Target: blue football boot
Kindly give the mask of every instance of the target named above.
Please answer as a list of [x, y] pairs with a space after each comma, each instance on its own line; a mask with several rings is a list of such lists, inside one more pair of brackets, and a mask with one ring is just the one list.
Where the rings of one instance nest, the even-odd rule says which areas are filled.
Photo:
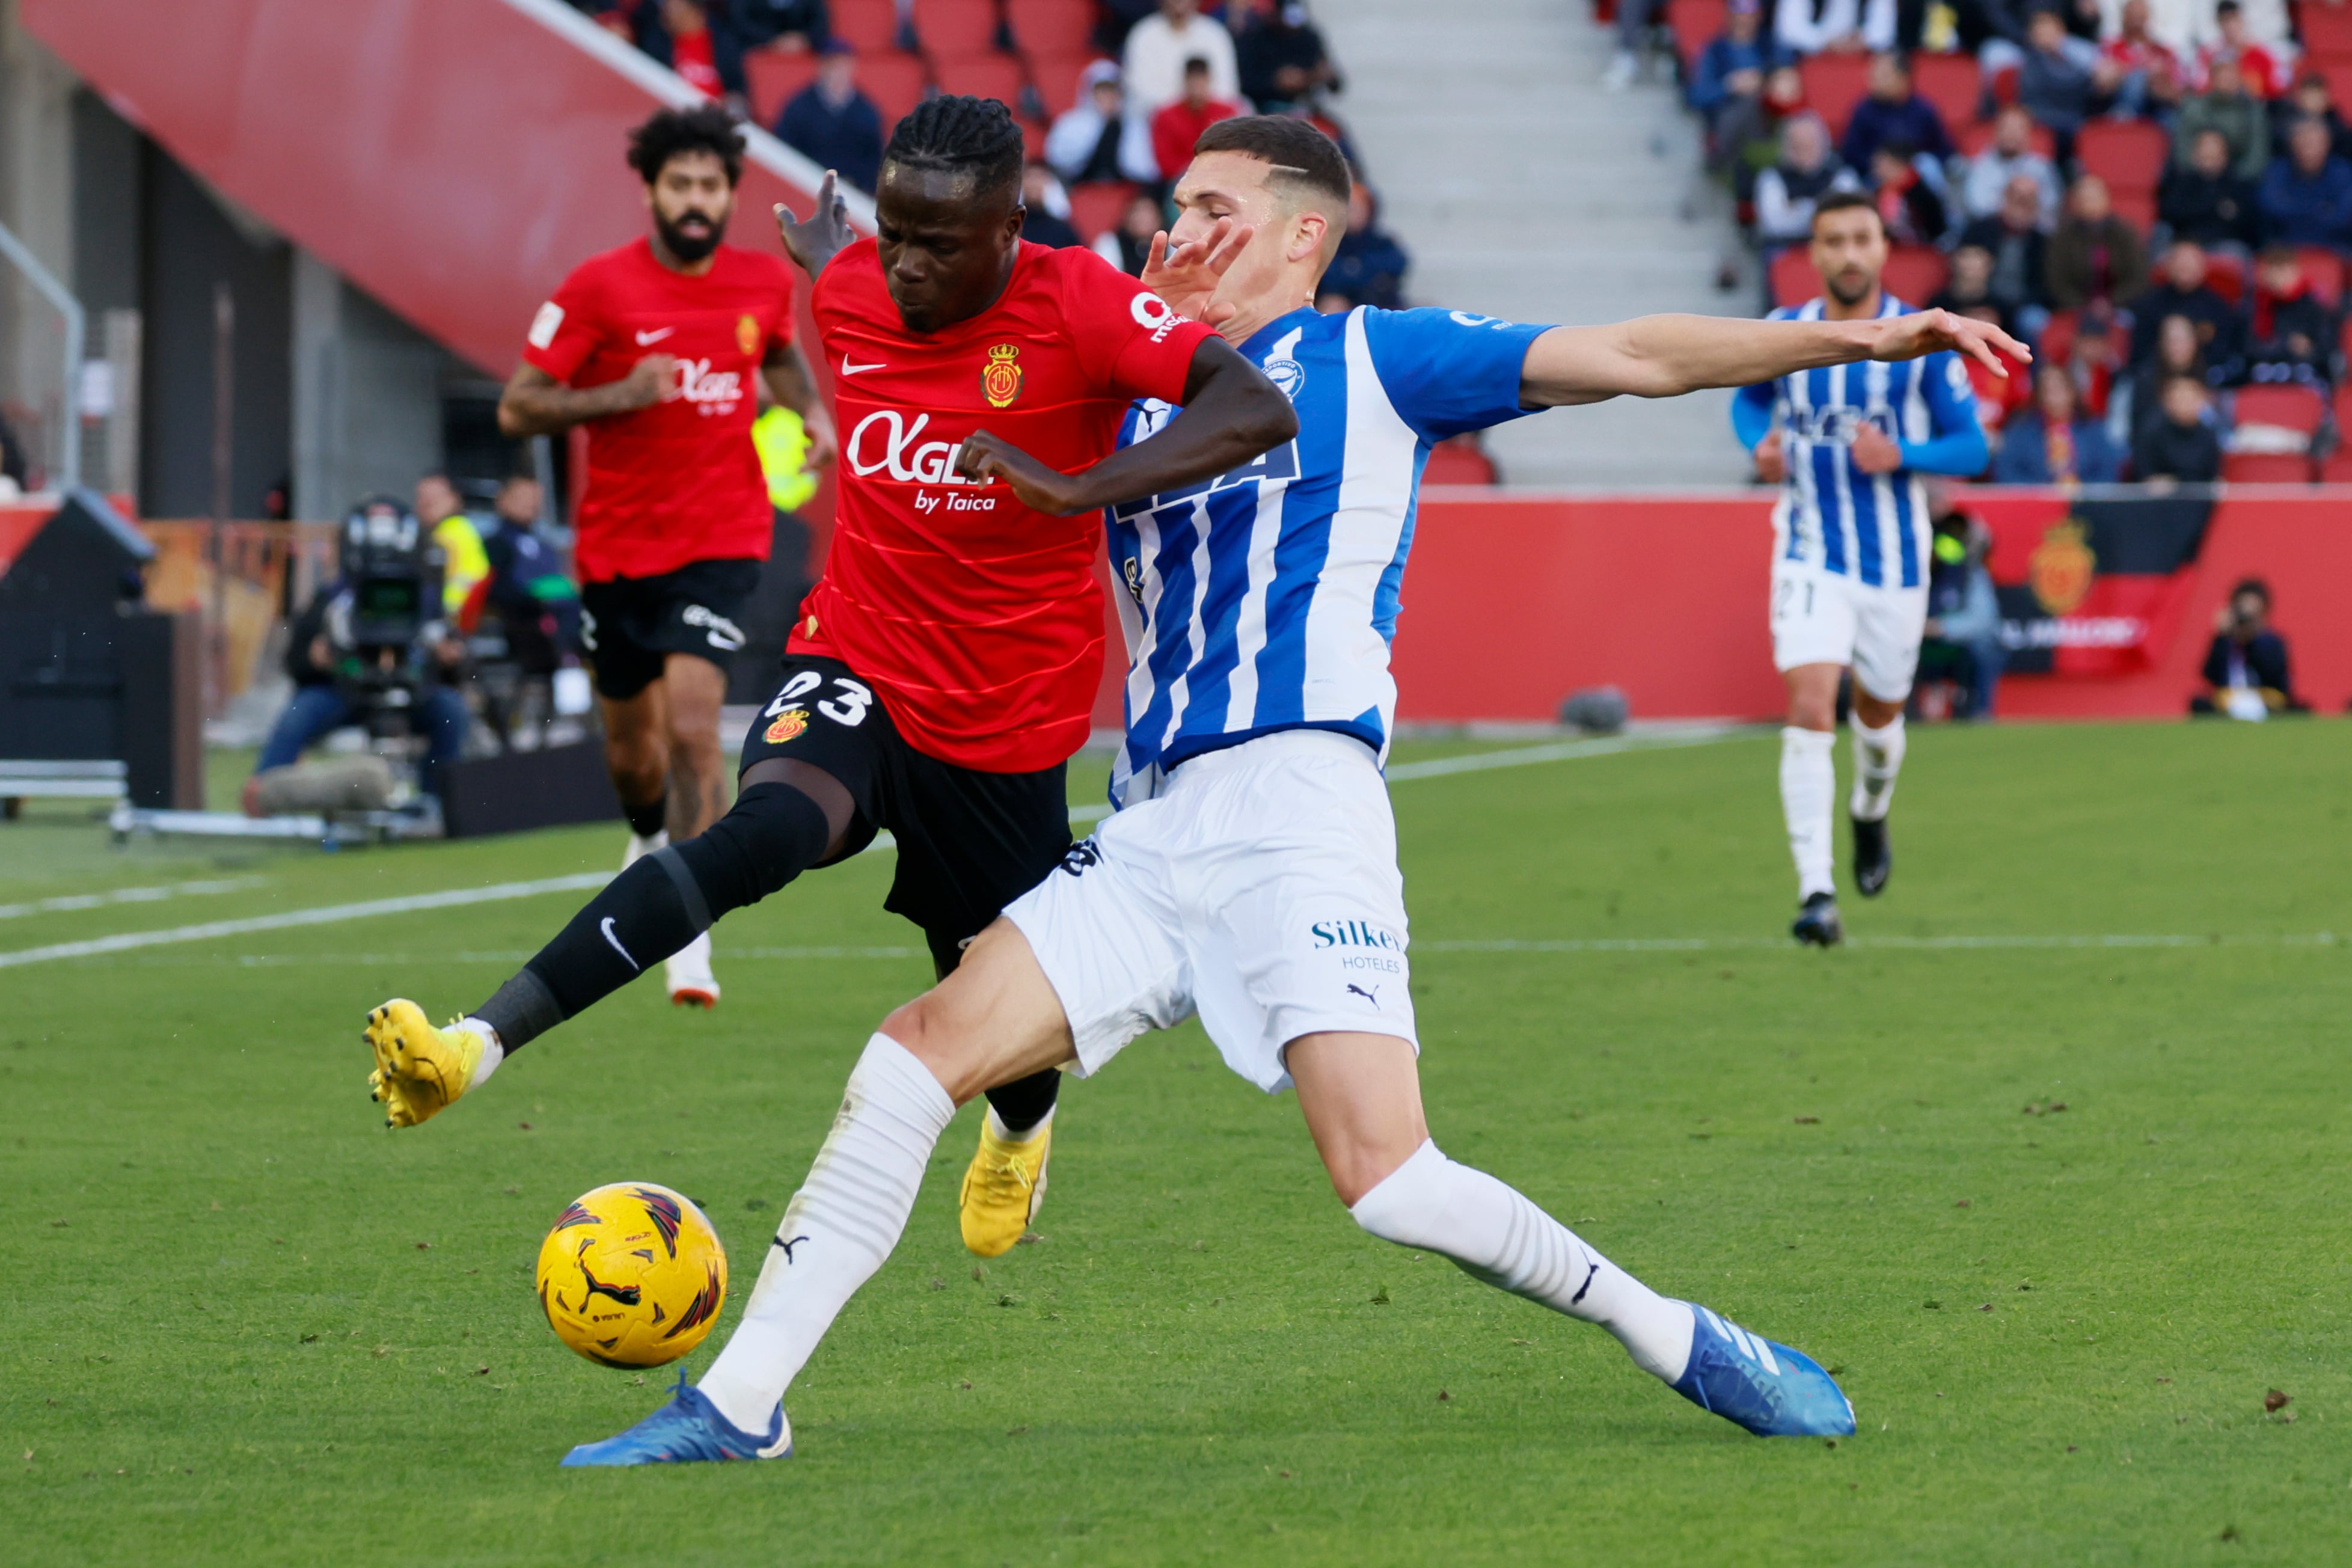
[[1672, 1386], [1687, 1400], [1761, 1436], [1844, 1436], [1856, 1431], [1852, 1405], [1828, 1373], [1807, 1355], [1735, 1325], [1702, 1305], [1690, 1302], [1695, 1319], [1693, 1342], [1685, 1372]]
[[683, 1372], [671, 1401], [629, 1429], [609, 1439], [573, 1447], [561, 1462], [562, 1467], [593, 1467], [778, 1458], [791, 1456], [791, 1430], [780, 1403], [764, 1435], [745, 1432], [734, 1426], [699, 1390], [687, 1384]]

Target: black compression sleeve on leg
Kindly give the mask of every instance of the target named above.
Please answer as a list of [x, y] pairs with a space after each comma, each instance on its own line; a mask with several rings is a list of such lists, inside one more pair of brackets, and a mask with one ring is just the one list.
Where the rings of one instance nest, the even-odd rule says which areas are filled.
[[1062, 1072], [1057, 1068], [1049, 1068], [986, 1090], [986, 1099], [1008, 1133], [1022, 1134], [1044, 1120], [1055, 1105]]
[[623, 801], [623, 811], [633, 834], [641, 838], [650, 838], [664, 829], [667, 813], [667, 792], [646, 803], [635, 805]]
[[822, 808], [799, 790], [782, 784], [763, 784], [745, 792], [721, 820], [697, 838], [641, 858], [609, 883], [477, 1015], [497, 1028], [509, 1054], [556, 1022], [576, 1015], [681, 949], [727, 913], [776, 891], [824, 856], [832, 837]]

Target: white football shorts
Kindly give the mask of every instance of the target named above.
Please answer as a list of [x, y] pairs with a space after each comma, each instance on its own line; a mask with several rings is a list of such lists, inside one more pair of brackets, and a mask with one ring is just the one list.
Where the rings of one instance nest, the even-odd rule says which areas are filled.
[[1881, 700], [1897, 703], [1908, 696], [1916, 667], [1927, 607], [1927, 588], [1873, 587], [1804, 562], [1775, 561], [1769, 598], [1775, 666], [1782, 671], [1815, 662], [1851, 665], [1857, 686]]
[[1065, 1009], [1076, 1042], [1078, 1074], [1090, 1076], [1146, 1030], [1171, 1027], [1197, 1012], [1229, 1068], [1270, 1093], [1288, 1086], [1284, 1047], [1304, 1035], [1340, 1030], [1392, 1035], [1418, 1046], [1408, 982], [1407, 927], [1390, 800], [1371, 749], [1331, 731], [1286, 731], [1193, 758], [1177, 766], [1160, 795], [1117, 812], [1037, 886], [1004, 910], [1028, 940]]

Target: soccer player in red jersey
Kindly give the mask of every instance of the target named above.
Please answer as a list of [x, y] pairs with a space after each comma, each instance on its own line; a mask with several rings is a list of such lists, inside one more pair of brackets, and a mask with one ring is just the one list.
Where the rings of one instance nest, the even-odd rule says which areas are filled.
[[[856, 239], [828, 176], [807, 224], [778, 213], [788, 248], [816, 280], [813, 300], [845, 429], [832, 555], [790, 641], [782, 684], [747, 737], [736, 805], [707, 831], [631, 866], [472, 1016], [436, 1030], [412, 1002], [389, 1002], [370, 1014], [373, 1089], [395, 1127], [423, 1121], [485, 1079], [512, 1051], [708, 931], [715, 920], [892, 832], [899, 859], [887, 907], [921, 926], [941, 976], [1002, 910], [1069, 856], [1066, 761], [1086, 740], [1103, 655], [1103, 608], [1094, 575], [1105, 504], [1198, 486], [1294, 438], [1297, 419], [1286, 397], [1207, 325], [1181, 320], [1158, 298], [1085, 249], [1052, 249], [1020, 240], [1022, 132], [996, 101], [943, 95], [901, 120], [887, 150], [876, 201], [877, 238]], [[1013, 1245], [1041, 1191], [1057, 1074], [1051, 1069], [991, 1090], [990, 1128], [968, 1180], [1003, 1189], [1003, 1203], [964, 1205], [966, 1243], [989, 1255]], [[1179, 402], [1185, 412], [1152, 437], [1115, 451], [1122, 415], [1137, 396]], [[1251, 232], [1226, 225], [1172, 261], [1226, 265]], [[972, 1214], [998, 1215], [1000, 1230], [975, 1235]]]
[[[793, 335], [792, 273], [777, 258], [721, 244], [740, 170], [742, 139], [726, 112], [713, 105], [659, 110], [632, 134], [629, 161], [645, 181], [651, 234], [580, 264], [539, 311], [499, 410], [501, 431], [515, 437], [588, 427], [588, 478], [577, 509], [576, 563], [582, 581], [582, 628], [602, 703], [608, 766], [632, 830], [625, 863], [704, 830], [727, 805], [719, 720], [730, 656], [742, 646], [741, 608], [757, 586], [772, 539], [772, 513], [751, 432], [758, 410], [754, 376], [806, 423], [813, 465], [832, 460], [835, 428]], [[719, 994], [702, 936], [665, 963], [672, 1000], [712, 1006]]]

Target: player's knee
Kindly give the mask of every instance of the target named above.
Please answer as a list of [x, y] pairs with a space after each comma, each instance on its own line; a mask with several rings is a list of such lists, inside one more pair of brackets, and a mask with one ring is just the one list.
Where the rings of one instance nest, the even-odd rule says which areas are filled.
[[1352, 1217], [1367, 1234], [1400, 1246], [1435, 1249], [1444, 1238], [1451, 1175], [1458, 1169], [1428, 1141], [1409, 1157], [1375, 1175], [1370, 1165], [1344, 1174], [1335, 1165], [1331, 1172], [1335, 1188]]
[[782, 784], [761, 784], [744, 791], [727, 813], [704, 832], [679, 847], [680, 857], [693, 874], [714, 916], [755, 902], [775, 892], [824, 858], [834, 837], [824, 810], [801, 790]]

